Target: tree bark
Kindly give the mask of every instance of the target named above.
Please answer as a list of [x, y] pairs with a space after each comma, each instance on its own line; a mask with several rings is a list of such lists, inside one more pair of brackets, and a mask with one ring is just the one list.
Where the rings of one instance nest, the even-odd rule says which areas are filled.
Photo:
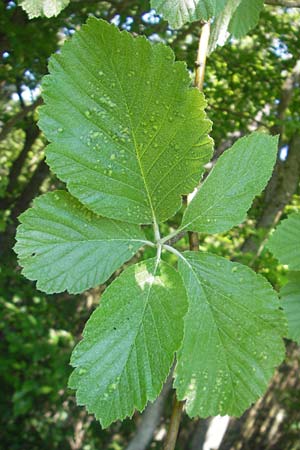
[[172, 386], [172, 376], [170, 376], [165, 384], [161, 393], [154, 403], [148, 406], [145, 411], [142, 415], [141, 420], [138, 426], [135, 434], [133, 438], [129, 444], [126, 448], [126, 450], [146, 450], [151, 442], [155, 431], [158, 426], [163, 415], [164, 407]]
[[195, 422], [195, 425], [193, 430], [188, 440], [186, 441], [185, 450], [202, 450], [205, 443], [206, 435], [206, 434], [208, 430], [211, 419], [209, 418], [207, 419], [200, 419]]
[[284, 128], [284, 121], [286, 117], [286, 113], [292, 100], [294, 95], [294, 91], [295, 87], [299, 84], [300, 80], [300, 59], [298, 59], [293, 69], [284, 81], [282, 86], [281, 93], [277, 110], [277, 124], [271, 130], [273, 134], [283, 134]]
[[251, 450], [255, 449], [264, 450], [296, 450], [300, 449], [299, 432], [293, 425], [299, 423], [300, 419], [299, 403], [300, 399], [300, 379], [299, 375], [300, 367], [300, 348], [296, 344], [290, 343], [288, 346], [288, 352], [286, 360], [277, 371], [273, 379], [265, 396], [261, 399], [239, 419], [232, 419], [224, 439], [219, 450]]

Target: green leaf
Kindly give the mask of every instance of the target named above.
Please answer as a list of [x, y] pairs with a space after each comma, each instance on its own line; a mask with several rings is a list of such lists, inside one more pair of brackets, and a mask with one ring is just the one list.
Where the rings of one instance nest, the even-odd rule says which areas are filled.
[[90, 413], [94, 413], [104, 428], [117, 419], [122, 419], [133, 414], [135, 408], [141, 411], [149, 400], [153, 401], [157, 397], [168, 374], [174, 358], [174, 353], [180, 346], [183, 336], [183, 318], [187, 308], [186, 294], [181, 278], [176, 270], [162, 261], [157, 267], [155, 259], [151, 259], [128, 268], [108, 287], [101, 299], [101, 303], [88, 321], [84, 331], [84, 338], [73, 351], [71, 363], [76, 368], [70, 378], [69, 386], [77, 390], [77, 402], [81, 405], [85, 405]]
[[20, 216], [21, 224], [17, 231], [15, 250], [19, 257], [20, 265], [24, 267], [23, 273], [29, 280], [37, 280], [37, 288], [48, 293], [60, 292], [67, 290], [71, 293], [79, 293], [90, 287], [94, 287], [106, 281], [119, 266], [132, 257], [135, 252], [143, 245], [145, 237], [138, 226], [120, 222], [98, 216], [87, 209], [69, 194], [63, 191], [56, 191], [44, 195], [36, 199], [33, 206]]
[[264, 4], [263, 0], [244, 0], [227, 0], [226, 5], [215, 20], [212, 25], [209, 47], [209, 53], [212, 53], [215, 49], [217, 45], [223, 46], [231, 34], [236, 38], [241, 38], [246, 35], [249, 31], [257, 25], [261, 11], [263, 8]]
[[228, 28], [231, 20], [235, 12], [241, 1], [242, 0], [227, 0], [225, 7], [222, 11], [214, 21], [211, 28], [211, 32], [209, 41], [209, 45], [208, 54], [212, 53], [218, 45], [223, 46], [226, 42], [229, 36]]
[[286, 314], [288, 322], [288, 332], [286, 336], [290, 339], [300, 344], [300, 272], [294, 273], [291, 277], [291, 281], [286, 284], [280, 291], [280, 296], [282, 300], [282, 305]]
[[199, 21], [200, 19], [207, 20], [220, 12], [225, 5], [227, 0], [192, 0], [194, 1], [186, 0], [151, 0], [151, 7], [155, 9], [157, 13], [162, 15], [169, 23], [172, 28], [180, 28], [187, 22]]
[[163, 221], [174, 215], [181, 205], [181, 195], [191, 192], [199, 181], [204, 164], [211, 158], [212, 142], [207, 134], [211, 128], [211, 123], [207, 120], [204, 112], [205, 102], [203, 95], [196, 89], [190, 87], [190, 77], [183, 62], [175, 62], [172, 50], [162, 44], [152, 45], [143, 37], [135, 38], [127, 32], [120, 32], [116, 27], [92, 17], [73, 38], [62, 47], [61, 54], [52, 57], [49, 68], [51, 75], [46, 77], [43, 84], [43, 95], [46, 105], [40, 109], [40, 125], [51, 144], [46, 151], [47, 161], [51, 168], [67, 185], [70, 192], [93, 211], [104, 216], [133, 223], [147, 223]]
[[289, 217], [285, 220], [281, 221], [279, 225], [271, 236], [268, 242], [267, 246], [269, 249], [279, 261], [282, 264], [288, 265], [290, 270], [300, 270], [300, 212], [296, 212], [289, 215]]
[[18, 3], [27, 13], [30, 19], [37, 17], [44, 16], [48, 18], [55, 16], [57, 16], [60, 12], [62, 10], [69, 4], [70, 0], [19, 0]]
[[249, 3], [249, 0], [241, 0], [240, 4], [235, 11], [229, 25], [229, 31], [235, 38], [240, 38], [246, 35], [253, 28], [258, 24], [259, 18], [261, 12], [264, 6], [264, 0], [251, 0]]
[[253, 133], [248, 136], [240, 139], [219, 158], [215, 166], [189, 205], [184, 215], [181, 229], [210, 233], [217, 233], [226, 231], [244, 220], [253, 200], [263, 189], [271, 176], [276, 159], [278, 138], [269, 136], [263, 133]]
[[281, 362], [284, 356], [284, 347], [281, 337], [285, 332], [286, 325], [284, 314], [279, 308], [279, 302], [275, 292], [264, 278], [246, 267], [214, 255], [192, 252], [183, 253], [186, 262], [179, 260], [179, 271], [183, 278], [189, 301], [189, 309], [185, 319], [184, 341], [178, 355], [175, 384], [179, 400], [187, 400], [187, 412], [192, 417], [198, 415], [203, 417], [228, 414], [234, 416], [238, 416], [264, 393], [275, 367]]

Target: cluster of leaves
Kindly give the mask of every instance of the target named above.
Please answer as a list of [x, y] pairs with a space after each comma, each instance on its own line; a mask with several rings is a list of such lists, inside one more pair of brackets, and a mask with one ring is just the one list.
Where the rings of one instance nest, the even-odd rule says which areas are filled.
[[[178, 398], [186, 401], [189, 416], [226, 414], [239, 415], [263, 393], [276, 365], [283, 359], [284, 351], [281, 336], [285, 334], [285, 320], [275, 293], [266, 280], [246, 267], [217, 256], [203, 253], [180, 252], [168, 244], [169, 238], [183, 231], [224, 232], [243, 221], [254, 197], [261, 192], [271, 175], [277, 154], [277, 139], [261, 133], [255, 133], [240, 140], [221, 157], [184, 212], [182, 223], [172, 235], [160, 237], [159, 224], [172, 217], [181, 207], [181, 196], [190, 192], [196, 187], [212, 152], [212, 142], [208, 135], [211, 126], [204, 113], [205, 102], [202, 94], [190, 86], [190, 78], [183, 63], [175, 62], [171, 49], [161, 44], [152, 46], [145, 38], [135, 38], [102, 21], [91, 19], [50, 61], [50, 74], [43, 84], [45, 105], [40, 111], [40, 126], [50, 142], [46, 152], [48, 164], [61, 180], [66, 182], [69, 192], [57, 191], [42, 196], [35, 201], [33, 207], [22, 215], [15, 248], [27, 278], [38, 281], [38, 287], [47, 292], [79, 292], [103, 282], [141, 247], [147, 245], [157, 249], [157, 257], [129, 267], [107, 288], [98, 307], [87, 323], [83, 339], [75, 349], [71, 361], [75, 369], [70, 379], [70, 387], [77, 389], [77, 401], [94, 413], [104, 427], [133, 413], [134, 409], [142, 410], [148, 401], [157, 397], [173, 363], [176, 354], [175, 382]], [[178, 271], [160, 258], [163, 250], [169, 251], [179, 258]], [[147, 240], [140, 224], [154, 226], [154, 240]]]
[[[202, 20], [208, 20], [214, 18], [213, 31], [211, 36], [210, 51], [213, 51], [218, 44], [223, 45], [230, 35], [240, 38], [246, 35], [251, 29], [257, 25], [260, 13], [264, 4], [263, 0], [253, 0], [250, 2], [247, 0], [198, 0], [191, 2], [188, 0], [151, 0], [151, 7], [165, 18], [173, 28], [181, 28], [185, 23]], [[29, 18], [33, 18], [42, 16], [49, 17], [56, 16], [69, 4], [70, 0], [19, 0], [19, 4], [28, 14]]]
[[253, 0], [250, 2], [246, 0], [199, 0], [192, 2], [185, 0], [151, 0], [152, 7], [168, 21], [173, 28], [181, 28], [186, 22], [190, 22], [202, 20], [206, 21], [214, 18], [209, 48], [211, 53], [215, 49], [217, 45], [223, 45], [227, 40], [230, 35], [240, 38], [246, 35], [251, 29], [257, 25], [260, 14], [263, 8], [264, 0]]
[[282, 221], [270, 238], [268, 244], [268, 248], [275, 256], [281, 264], [287, 265], [290, 271], [289, 276], [289, 282], [283, 286], [280, 292], [280, 296], [282, 300], [282, 304], [288, 320], [288, 332], [287, 337], [299, 343], [300, 343], [300, 244], [300, 213], [294, 212], [286, 219]]

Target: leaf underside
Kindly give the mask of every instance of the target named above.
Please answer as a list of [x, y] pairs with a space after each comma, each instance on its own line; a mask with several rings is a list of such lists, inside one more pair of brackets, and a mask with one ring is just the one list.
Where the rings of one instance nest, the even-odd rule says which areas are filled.
[[220, 12], [226, 4], [226, 0], [192, 0], [194, 1], [186, 0], [151, 0], [151, 6], [169, 22], [170, 26], [174, 28], [180, 28], [186, 23], [201, 20], [199, 19], [207, 20]]
[[209, 42], [208, 54], [212, 53], [218, 45], [223, 46], [226, 42], [229, 36], [228, 28], [231, 20], [235, 11], [239, 5], [241, 0], [227, 0], [225, 6], [219, 15], [215, 19], [212, 24]]
[[192, 0], [151, 0], [151, 6], [168, 21], [171, 27], [176, 28], [182, 27], [185, 23], [209, 19], [215, 16], [212, 32], [216, 35], [212, 37], [210, 45], [210, 52], [214, 50], [216, 44], [222, 45], [226, 42], [225, 34], [232, 34], [235, 38], [240, 38], [246, 35], [258, 23], [260, 14], [264, 4], [263, 0]]
[[42, 16], [49, 18], [55, 16], [57, 16], [60, 12], [62, 10], [69, 4], [70, 0], [19, 0], [18, 3], [27, 13], [30, 19]]
[[187, 412], [191, 417], [198, 416], [203, 417], [221, 415], [239, 416], [257, 399], [263, 394], [276, 367], [284, 358], [284, 347], [282, 339], [286, 326], [284, 314], [279, 308], [279, 302], [275, 292], [264, 278], [243, 265], [231, 262], [215, 255], [191, 252], [184, 252], [187, 262], [179, 261], [179, 271], [183, 278], [188, 295], [189, 309], [185, 319], [185, 331], [183, 344], [178, 353], [175, 382], [178, 398], [186, 401]]
[[243, 38], [250, 30], [256, 26], [259, 20], [259, 17], [264, 5], [264, 1], [262, 0], [238, 0], [227, 0], [225, 6], [219, 15], [213, 20], [209, 45], [209, 53], [212, 53], [215, 49], [217, 45], [223, 46], [231, 34], [236, 38]]
[[279, 261], [282, 264], [288, 265], [290, 270], [300, 270], [300, 215], [299, 211], [294, 213], [290, 214], [288, 218], [280, 222], [280, 223], [270, 238], [267, 245], [269, 249]]
[[55, 293], [67, 290], [71, 293], [78, 293], [105, 282], [124, 262], [130, 259], [143, 244], [144, 237], [143, 233], [137, 225], [120, 222], [98, 216], [90, 211], [65, 191], [55, 191], [39, 197], [35, 200], [33, 206], [20, 216], [21, 225], [17, 229], [15, 250], [19, 257], [20, 265], [24, 267], [23, 273], [29, 280], [38, 280], [37, 285], [38, 289], [48, 293]]
[[259, 18], [261, 12], [264, 6], [264, 0], [251, 0], [249, 3], [249, 0], [241, 0], [240, 4], [235, 11], [229, 25], [229, 31], [234, 37], [239, 38], [243, 37], [253, 28], [258, 24]]
[[205, 101], [203, 95], [196, 89], [190, 87], [190, 79], [184, 63], [174, 61], [174, 55], [171, 49], [161, 44], [153, 45], [143, 37], [134, 38], [127, 32], [120, 32], [116, 27], [98, 19], [92, 18], [63, 47], [60, 54], [52, 57], [49, 65], [50, 75], [44, 78], [43, 95], [46, 105], [40, 108], [40, 126], [51, 143], [46, 150], [47, 161], [51, 168], [67, 185], [70, 192], [93, 211], [104, 216], [133, 223], [147, 223], [164, 221], [173, 216], [181, 205], [181, 195], [191, 192], [199, 182], [204, 165], [211, 158], [212, 142], [208, 136], [211, 126], [204, 113]]
[[193, 231], [209, 233], [220, 233], [228, 230], [244, 221], [248, 211], [255, 196], [261, 193], [271, 176], [276, 159], [278, 138], [269, 136], [263, 133], [256, 132], [239, 140], [219, 158], [215, 166], [185, 211], [181, 227]]
[[155, 400], [159, 393], [172, 365], [175, 351], [179, 348], [183, 335], [183, 318], [187, 308], [186, 294], [180, 276], [174, 268], [161, 261], [156, 269], [156, 261], [151, 259], [128, 268], [107, 288], [101, 299], [101, 303], [87, 323], [84, 332], [84, 338], [73, 351], [71, 363], [76, 368], [70, 378], [69, 386], [77, 390], [77, 403], [84, 406], [100, 420], [103, 427], [118, 419], [123, 419], [127, 416], [132, 416], [134, 409], [143, 410], [147, 402]]

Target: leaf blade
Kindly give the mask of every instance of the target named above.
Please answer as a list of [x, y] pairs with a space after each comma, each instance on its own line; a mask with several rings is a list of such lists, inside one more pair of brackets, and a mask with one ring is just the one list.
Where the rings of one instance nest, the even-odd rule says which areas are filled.
[[[204, 164], [210, 159], [212, 148], [211, 140], [207, 134], [211, 126], [204, 113], [205, 102], [202, 94], [190, 86], [190, 79], [184, 64], [175, 62], [173, 52], [161, 44], [153, 46], [143, 37], [133, 38], [128, 32], [121, 32], [114, 26], [93, 18], [63, 47], [62, 54], [53, 56], [50, 63], [50, 75], [44, 79], [43, 94], [46, 105], [40, 108], [40, 126], [51, 143], [46, 150], [47, 161], [51, 168], [67, 185], [70, 192], [93, 211], [104, 216], [133, 223], [147, 223], [163, 221], [172, 216], [181, 207], [181, 194], [190, 192], [199, 181]], [[70, 113], [73, 119], [71, 124], [69, 119]], [[74, 60], [78, 66], [74, 70]]]
[[57, 15], [69, 4], [70, 0], [18, 0], [18, 4], [26, 11], [30, 19], [42, 16], [49, 18]]
[[151, 0], [151, 6], [168, 21], [172, 28], [181, 28], [185, 23], [200, 20], [200, 19], [207, 20], [219, 13], [225, 5], [226, 0], [198, 0], [191, 2], [188, 0]]
[[226, 231], [244, 220], [255, 196], [261, 192], [271, 176], [276, 159], [278, 138], [261, 133], [253, 133], [248, 136], [240, 139], [220, 157], [215, 166], [187, 208], [183, 217], [181, 228], [206, 233], [218, 233]]
[[249, 2], [246, 0], [241, 0], [240, 4], [235, 11], [229, 25], [229, 31], [234, 37], [238, 39], [244, 37], [250, 30], [256, 26], [259, 20], [260, 14], [264, 6], [264, 0], [253, 0]]
[[259, 17], [264, 5], [263, 0], [254, 0], [250, 2], [246, 0], [227, 0], [226, 4], [222, 11], [215, 20], [212, 25], [209, 47], [209, 54], [213, 52], [218, 45], [223, 46], [231, 35], [238, 39], [246, 36], [249, 31], [256, 26], [259, 20]]
[[280, 222], [274, 232], [269, 239], [267, 246], [268, 248], [280, 262], [282, 264], [288, 265], [290, 270], [300, 270], [300, 244], [299, 246], [300, 238], [300, 212], [295, 212], [290, 214], [288, 218]]
[[171, 367], [175, 352], [180, 345], [183, 334], [183, 317], [187, 309], [186, 294], [180, 277], [175, 269], [162, 261], [157, 268], [156, 260], [152, 259], [127, 268], [106, 290], [101, 300], [101, 304], [92, 315], [86, 326], [83, 339], [73, 351], [71, 363], [75, 368], [69, 382], [71, 388], [77, 389], [77, 403], [86, 405], [89, 411], [94, 413], [104, 428], [116, 420], [132, 415], [135, 408], [143, 410], [148, 400], [153, 401], [158, 395]]
[[32, 207], [20, 216], [21, 225], [17, 229], [15, 250], [18, 255], [20, 263], [24, 268], [23, 273], [29, 280], [38, 280], [37, 287], [47, 293], [61, 292], [67, 290], [71, 293], [79, 293], [89, 288], [94, 287], [106, 281], [119, 266], [131, 258], [136, 251], [142, 246], [145, 239], [143, 234], [139, 227], [134, 225], [115, 221], [97, 216], [82, 205], [68, 193], [64, 191], [55, 191], [37, 198]]
[[188, 265], [180, 260], [179, 269], [186, 287], [189, 301], [189, 310], [185, 318], [185, 337], [177, 359], [175, 386], [180, 400], [187, 399], [187, 412], [192, 417], [198, 415], [202, 417], [213, 416], [220, 414], [239, 415], [264, 392], [276, 366], [280, 363], [284, 355], [284, 347], [281, 337], [285, 331], [285, 317], [279, 309], [279, 303], [275, 293], [265, 279], [244, 266], [211, 254], [202, 254], [194, 252], [184, 252]]

